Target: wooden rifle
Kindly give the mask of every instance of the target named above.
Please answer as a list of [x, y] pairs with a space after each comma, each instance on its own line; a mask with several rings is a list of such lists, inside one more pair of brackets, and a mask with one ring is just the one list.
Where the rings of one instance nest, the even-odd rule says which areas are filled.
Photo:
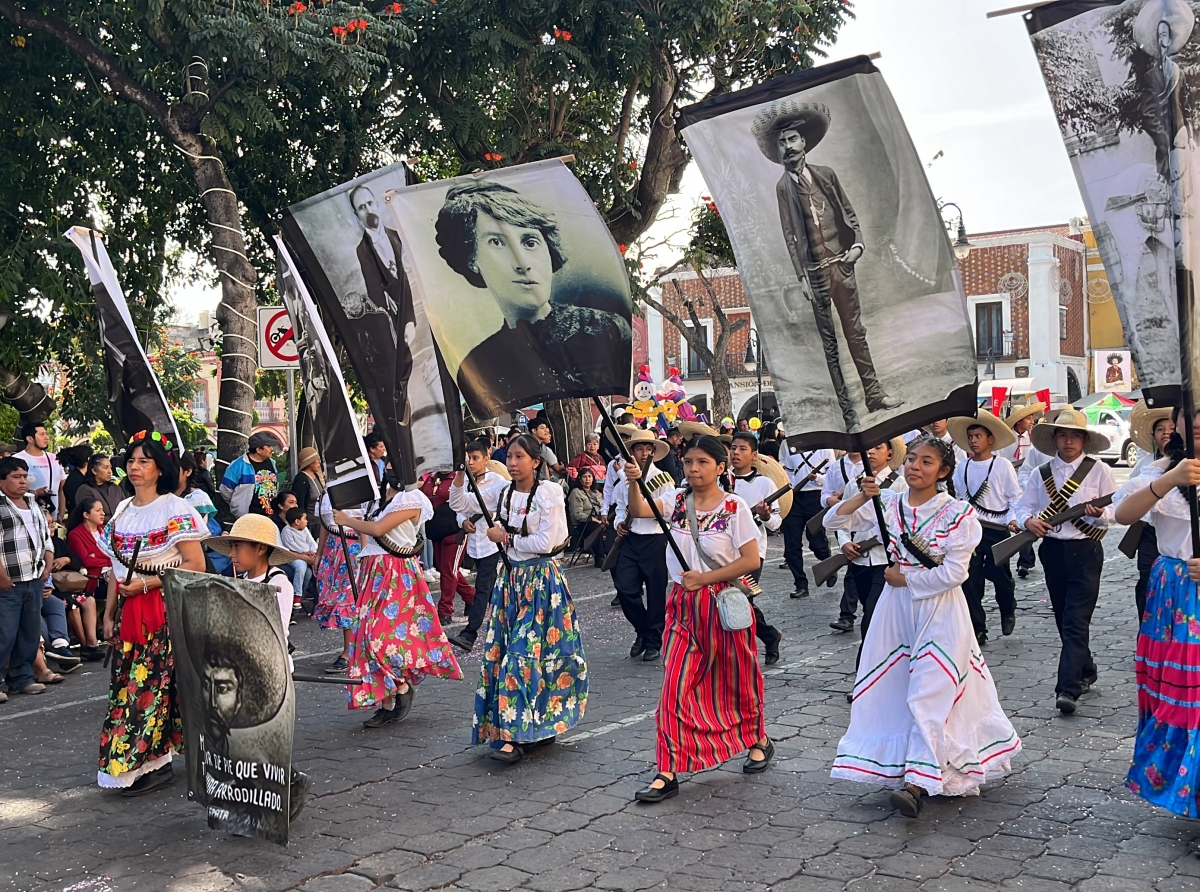
[[[1026, 529], [996, 544], [992, 549], [993, 560], [997, 565], [1008, 562], [1011, 557], [1027, 545], [1031, 545], [1039, 538]], [[1060, 513], [1047, 518], [1042, 517], [1037, 518], [1050, 527], [1055, 527], [1084, 516], [1088, 507], [1106, 508], [1113, 501], [1113, 494], [1108, 494], [1071, 507]]]
[[[815, 586], [819, 587], [842, 569], [850, 565], [853, 561], [840, 551], [830, 557], [815, 564], [812, 569]], [[872, 549], [882, 544], [878, 538], [872, 537], [856, 543], [860, 550], [860, 554], [864, 556]]]
[[[130, 585], [135, 574], [135, 570], [143, 539], [139, 537], [135, 543], [124, 582], [126, 588]], [[118, 586], [116, 606], [114, 610], [114, 637], [120, 640], [120, 634], [121, 618], [125, 597], [120, 591]], [[115, 648], [110, 644], [102, 664], [105, 669], [109, 667]]]

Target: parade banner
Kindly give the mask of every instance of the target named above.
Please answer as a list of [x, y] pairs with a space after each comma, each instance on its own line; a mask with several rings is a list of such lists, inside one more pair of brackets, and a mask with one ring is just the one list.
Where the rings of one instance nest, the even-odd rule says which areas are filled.
[[[1198, 211], [1195, 176], [1200, 105], [1194, 97], [1200, 85], [1200, 32], [1195, 27], [1198, 4], [1175, 0], [1072, 0], [1040, 7], [1026, 15], [1028, 30], [1084, 201], [1143, 393], [1152, 405], [1176, 405], [1180, 395], [1180, 311], [1189, 330], [1194, 313], [1191, 280], [1197, 263], [1200, 233], [1190, 221]], [[1191, 380], [1196, 381], [1196, 351], [1188, 351], [1192, 357]], [[1178, 288], [1181, 274], [1185, 289], [1182, 305]], [[1103, 389], [1115, 389], [1105, 376]]]
[[342, 372], [317, 310], [281, 237], [277, 235], [275, 241], [277, 265], [277, 285], [287, 310], [299, 359], [307, 417], [311, 420], [314, 436], [325, 473], [327, 490], [333, 507], [339, 509], [356, 508], [365, 502], [379, 499], [379, 492], [362, 437], [359, 432]]
[[100, 235], [85, 227], [73, 227], [64, 234], [81, 251], [96, 303], [110, 403], [116, 423], [120, 425], [119, 440], [123, 441], [144, 430], [155, 430], [168, 435], [179, 450], [183, 450], [183, 442], [158, 380], [143, 349], [116, 274]]
[[997, 387], [993, 386], [991, 390], [991, 410], [992, 414], [999, 418], [1003, 417], [1003, 407], [1008, 397], [1008, 387]]
[[977, 406], [976, 359], [966, 301], [946, 230], [903, 121], [881, 74], [867, 58], [861, 57], [776, 79], [748, 89], [706, 100], [681, 110], [678, 125], [708, 184], [727, 230], [758, 330], [769, 354], [775, 391], [794, 449], [827, 446], [856, 450], [864, 443], [878, 443], [939, 418], [974, 414]]
[[423, 472], [454, 469], [461, 461], [462, 426], [459, 399], [434, 343], [424, 305], [412, 291], [402, 265], [402, 242], [397, 229], [385, 223], [384, 194], [390, 189], [403, 189], [411, 180], [411, 173], [402, 162], [373, 172], [289, 207], [281, 222], [284, 236], [320, 307], [331, 322], [351, 362], [379, 431], [387, 444], [394, 471], [402, 483], [414, 483]]
[[553, 399], [625, 393], [630, 385], [632, 301], [623, 257], [587, 192], [561, 160], [548, 160], [398, 190], [387, 197], [405, 245], [404, 262], [415, 292], [420, 296], [446, 364], [474, 417], [481, 420]]
[[291, 762], [295, 714], [294, 691], [286, 652], [287, 640], [275, 588], [264, 584], [191, 571], [169, 570], [164, 577], [163, 594], [168, 615], [177, 687], [184, 729], [188, 798], [208, 808], [208, 827], [237, 835], [257, 837], [286, 846], [288, 839]]

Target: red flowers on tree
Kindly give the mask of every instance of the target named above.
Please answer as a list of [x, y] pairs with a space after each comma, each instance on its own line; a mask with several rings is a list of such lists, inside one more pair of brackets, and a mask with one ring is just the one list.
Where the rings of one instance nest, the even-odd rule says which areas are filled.
[[307, 11], [307, 7], [306, 4], [297, 0], [297, 2], [293, 2], [288, 9], [288, 14], [292, 16], [300, 15]]
[[393, 2], [384, 8], [384, 12], [395, 15], [401, 14], [403, 10], [403, 5], [397, 2]]
[[347, 28], [340, 25], [334, 25], [331, 30], [334, 36], [338, 38], [344, 44], [347, 33]]
[[560, 39], [568, 43], [572, 38], [571, 32], [564, 30], [562, 30], [557, 27], [553, 29], [553, 34], [556, 39]]
[[493, 152], [489, 152], [484, 155], [484, 160], [491, 162], [498, 162], [503, 160], [503, 154]]

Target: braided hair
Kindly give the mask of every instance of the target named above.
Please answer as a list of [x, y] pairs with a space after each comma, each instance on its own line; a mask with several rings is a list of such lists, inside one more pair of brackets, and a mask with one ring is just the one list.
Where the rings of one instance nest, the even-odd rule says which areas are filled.
[[930, 435], [924, 435], [913, 440], [908, 447], [909, 454], [919, 446], [928, 446], [938, 453], [943, 467], [948, 471], [945, 477], [938, 481], [944, 483], [945, 489], [952, 497], [957, 497], [953, 482], [953, 477], [956, 465], [956, 459], [953, 444], [946, 441], [941, 438]]

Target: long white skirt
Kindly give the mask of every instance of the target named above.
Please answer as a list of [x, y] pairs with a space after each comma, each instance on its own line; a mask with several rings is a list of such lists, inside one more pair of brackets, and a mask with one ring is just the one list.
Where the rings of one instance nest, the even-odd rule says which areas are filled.
[[1021, 742], [1000, 705], [992, 677], [978, 647], [962, 590], [958, 587], [931, 598], [913, 599], [908, 587], [896, 589], [885, 585], [868, 629], [855, 686], [849, 728], [841, 740], [831, 774], [838, 778], [899, 788], [905, 781], [936, 795], [977, 795], [980, 784], [1009, 774], [1011, 758], [1021, 749]]

